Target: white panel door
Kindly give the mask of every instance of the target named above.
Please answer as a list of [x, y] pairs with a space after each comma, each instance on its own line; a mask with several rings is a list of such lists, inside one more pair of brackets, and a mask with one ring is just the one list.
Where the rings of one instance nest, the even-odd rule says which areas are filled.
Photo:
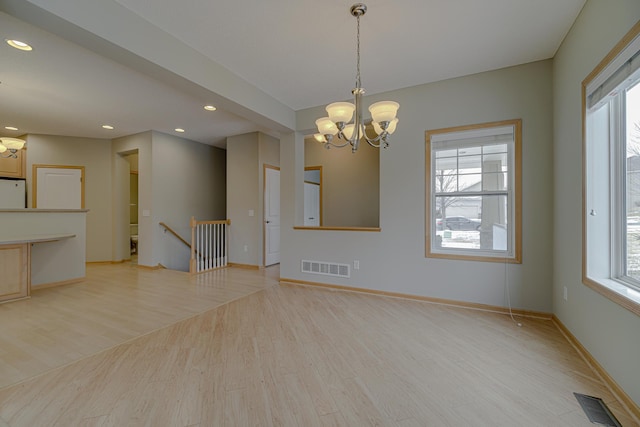
[[320, 226], [320, 186], [319, 184], [304, 182], [304, 226]]
[[265, 167], [264, 200], [264, 262], [265, 266], [276, 264], [280, 262], [280, 170], [269, 167]]
[[37, 167], [36, 181], [36, 204], [37, 208], [46, 209], [82, 209], [82, 183], [83, 169], [78, 168]]

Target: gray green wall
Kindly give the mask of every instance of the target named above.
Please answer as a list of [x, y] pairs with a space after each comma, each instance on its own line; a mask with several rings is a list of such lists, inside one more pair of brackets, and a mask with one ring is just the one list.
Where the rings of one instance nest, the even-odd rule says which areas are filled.
[[[231, 221], [231, 227], [229, 231], [229, 261], [236, 264], [259, 265], [260, 252], [258, 247], [259, 241], [258, 236], [261, 232], [261, 226], [258, 219], [258, 211], [261, 210], [259, 202], [259, 176], [260, 172], [258, 166], [258, 137], [256, 132], [227, 138], [227, 216]], [[254, 215], [249, 215], [249, 210], [253, 211]]]
[[[158, 225], [160, 221], [166, 222], [189, 242], [190, 238], [189, 218], [193, 215], [198, 219], [226, 219], [226, 155], [224, 150], [158, 132], [146, 132], [113, 140], [44, 135], [27, 135], [27, 178], [28, 206], [32, 207], [32, 164], [85, 166], [85, 207], [90, 210], [87, 215], [86, 261], [119, 261], [129, 258], [129, 163], [122, 154], [139, 152], [139, 264], [150, 266], [162, 264], [168, 267], [183, 269], [188, 266], [188, 251], [179, 246], [173, 250], [177, 240], [166, 236]], [[150, 217], [141, 216], [142, 210], [150, 210]]]
[[[509, 286], [513, 308], [551, 312], [552, 270], [551, 242], [553, 238], [552, 217], [552, 110], [552, 62], [548, 60], [520, 66], [400, 90], [365, 98], [367, 104], [384, 99], [400, 102], [399, 125], [391, 140], [390, 148], [380, 152], [380, 232], [359, 232], [292, 230], [292, 225], [302, 225], [302, 191], [294, 180], [302, 182], [304, 154], [300, 148], [302, 134], [292, 134], [282, 139], [281, 162], [283, 183], [281, 187], [283, 212], [281, 277], [500, 306], [507, 306], [505, 279]], [[521, 265], [425, 258], [425, 130], [509, 119], [523, 119], [523, 261]], [[349, 280], [300, 273], [300, 259], [352, 263], [360, 260], [360, 270], [353, 270]], [[321, 107], [298, 112], [298, 129], [312, 129], [314, 120], [324, 114]]]
[[358, 151], [354, 153], [348, 148], [339, 149], [335, 148], [327, 149], [312, 138], [306, 138], [305, 143], [305, 166], [323, 166], [322, 182], [323, 202], [323, 226], [369, 227], [379, 227], [379, 166], [380, 150], [372, 147], [365, 143], [360, 144]]
[[112, 229], [112, 219], [111, 212], [112, 204], [111, 197], [112, 189], [110, 176], [111, 172], [111, 141], [107, 139], [95, 139], [31, 134], [26, 137], [27, 145], [27, 181], [28, 207], [33, 207], [32, 176], [32, 165], [37, 164], [64, 166], [85, 166], [85, 208], [90, 210], [87, 214], [87, 224], [86, 261], [102, 261], [111, 259], [111, 245], [103, 242], [111, 242]]
[[[582, 284], [582, 163], [581, 82], [640, 18], [640, 3], [636, 0], [621, 0], [613, 1], [589, 0], [562, 44], [554, 60], [553, 74], [554, 86], [553, 106], [554, 118], [554, 148], [553, 155], [554, 193], [553, 208], [554, 226], [553, 241], [554, 267], [552, 300], [554, 313], [636, 403], [640, 405], [640, 370], [637, 365], [640, 352], [640, 318]], [[563, 287], [568, 290], [568, 300], [563, 300]]]
[[[225, 219], [226, 205], [226, 193], [225, 153], [220, 149], [156, 131], [150, 131], [113, 140], [112, 148], [113, 166], [112, 176], [113, 182], [114, 260], [129, 259], [128, 217], [129, 181], [129, 164], [124, 156], [138, 150], [139, 181], [138, 208], [138, 264], [148, 266], [162, 265], [170, 269], [188, 270], [190, 251], [185, 245], [164, 230], [158, 223], [164, 222], [189, 243], [191, 234], [189, 224], [192, 215], [201, 220]], [[148, 217], [142, 213], [149, 210]]]
[[152, 132], [152, 162], [153, 234], [154, 254], [157, 258], [157, 262], [167, 268], [188, 271], [190, 255], [190, 249], [156, 224], [164, 222], [180, 235], [186, 242], [191, 242], [191, 230], [189, 222], [192, 215], [198, 220], [219, 220], [226, 219], [226, 155], [224, 150], [159, 132]]
[[153, 217], [141, 214], [146, 210], [153, 214], [152, 181], [152, 132], [143, 132], [113, 140], [111, 148], [112, 169], [111, 176], [113, 191], [111, 196], [113, 205], [112, 211], [113, 225], [112, 250], [112, 261], [120, 261], [130, 258], [129, 225], [129, 193], [130, 165], [125, 155], [137, 152], [138, 156], [138, 252], [138, 265], [155, 266], [158, 261], [154, 259], [152, 238], [154, 228]]
[[[227, 216], [231, 221], [229, 251], [229, 262], [242, 265], [259, 266], [264, 265], [263, 252], [263, 220], [264, 164], [276, 167], [280, 166], [280, 148], [278, 139], [259, 132], [254, 132], [227, 138]], [[249, 216], [249, 211], [253, 211], [253, 216]]]

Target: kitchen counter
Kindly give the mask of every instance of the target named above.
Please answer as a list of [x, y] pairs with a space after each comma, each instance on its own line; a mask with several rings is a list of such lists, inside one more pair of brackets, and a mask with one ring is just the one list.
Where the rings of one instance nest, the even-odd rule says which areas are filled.
[[11, 244], [34, 243], [39, 243], [56, 241], [76, 237], [76, 235], [74, 234], [65, 233], [63, 234], [37, 235], [33, 235], [29, 236], [27, 235], [11, 237], [0, 237], [0, 245]]
[[86, 218], [88, 210], [84, 209], [0, 209], [0, 221], [3, 225], [0, 229], [0, 271], [6, 272], [0, 278], [0, 300], [9, 300], [28, 297], [32, 289], [71, 283], [83, 280], [86, 274]]
[[63, 213], [67, 212], [68, 213], [89, 212], [89, 209], [50, 209], [28, 208], [22, 208], [4, 209], [0, 208], [0, 213]]

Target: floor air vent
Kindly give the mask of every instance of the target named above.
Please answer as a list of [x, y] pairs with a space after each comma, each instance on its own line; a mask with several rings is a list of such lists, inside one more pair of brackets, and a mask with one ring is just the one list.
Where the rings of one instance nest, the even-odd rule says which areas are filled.
[[316, 261], [302, 260], [302, 272], [307, 273], [323, 275], [343, 277], [350, 278], [350, 264], [344, 264], [332, 263]]
[[618, 427], [622, 427], [618, 421], [608, 408], [601, 398], [594, 397], [577, 393], [574, 393], [575, 396], [588, 418], [593, 424], [597, 424], [605, 426]]

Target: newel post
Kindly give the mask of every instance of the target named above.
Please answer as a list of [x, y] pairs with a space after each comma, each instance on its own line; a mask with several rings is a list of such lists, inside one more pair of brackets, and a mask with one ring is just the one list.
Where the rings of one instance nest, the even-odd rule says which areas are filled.
[[190, 268], [189, 272], [192, 274], [196, 272], [196, 266], [195, 249], [196, 243], [195, 236], [195, 232], [197, 223], [196, 222], [195, 217], [192, 216], [190, 221], [191, 233], [191, 249], [190, 264]]

